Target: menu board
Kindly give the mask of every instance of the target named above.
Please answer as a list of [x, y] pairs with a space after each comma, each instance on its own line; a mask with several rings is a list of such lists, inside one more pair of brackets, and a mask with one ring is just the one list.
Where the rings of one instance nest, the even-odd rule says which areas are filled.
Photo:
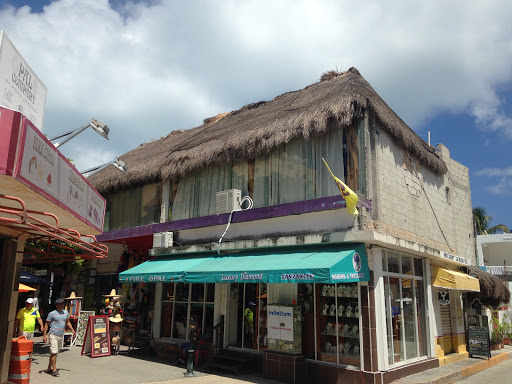
[[488, 329], [484, 327], [470, 326], [468, 334], [469, 346], [469, 355], [483, 356], [490, 358], [490, 352], [489, 333]]
[[82, 348], [82, 355], [91, 353], [91, 357], [109, 356], [111, 354], [110, 333], [109, 328], [109, 319], [108, 315], [101, 315], [97, 316], [90, 316], [88, 322], [85, 339]]
[[95, 315], [95, 311], [80, 311], [80, 313], [78, 317], [77, 327], [76, 332], [75, 345], [80, 346], [84, 344], [85, 337], [88, 324], [89, 317]]

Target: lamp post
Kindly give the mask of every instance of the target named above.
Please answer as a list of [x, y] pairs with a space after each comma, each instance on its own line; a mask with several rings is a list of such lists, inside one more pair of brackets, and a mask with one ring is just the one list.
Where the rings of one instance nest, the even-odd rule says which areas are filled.
[[51, 141], [56, 140], [63, 137], [67, 137], [60, 143], [54, 143], [55, 147], [57, 148], [61, 146], [85, 130], [89, 127], [93, 128], [96, 132], [106, 139], [108, 140], [108, 134], [110, 130], [106, 124], [99, 120], [92, 118], [88, 124], [74, 130], [61, 134], [49, 139]]
[[99, 171], [100, 170], [107, 167], [107, 166], [112, 165], [120, 171], [124, 173], [126, 173], [128, 169], [128, 166], [123, 161], [118, 158], [115, 158], [115, 159], [107, 163], [91, 168], [81, 172], [83, 174], [85, 174]]

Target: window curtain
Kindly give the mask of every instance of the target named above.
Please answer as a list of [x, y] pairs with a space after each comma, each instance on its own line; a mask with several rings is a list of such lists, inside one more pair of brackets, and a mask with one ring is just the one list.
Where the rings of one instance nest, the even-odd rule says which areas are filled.
[[141, 205], [142, 191], [142, 187], [136, 187], [126, 190], [120, 191], [111, 196], [110, 230], [121, 229], [140, 225], [141, 213], [139, 208]]
[[326, 159], [332, 171], [339, 179], [344, 180], [343, 145], [343, 128], [337, 128], [332, 130], [324, 136], [307, 139], [297, 138], [276, 148], [268, 154], [255, 159], [254, 186], [254, 191], [253, 195], [254, 207], [262, 207], [294, 202], [339, 194], [339, 190], [322, 160], [322, 156]]
[[178, 220], [211, 215], [215, 214], [216, 208], [216, 192], [235, 188], [242, 190], [242, 196], [248, 195], [248, 162], [241, 163], [228, 163], [206, 168], [194, 173], [188, 175], [179, 181], [175, 199], [173, 203], [172, 216], [173, 221]]

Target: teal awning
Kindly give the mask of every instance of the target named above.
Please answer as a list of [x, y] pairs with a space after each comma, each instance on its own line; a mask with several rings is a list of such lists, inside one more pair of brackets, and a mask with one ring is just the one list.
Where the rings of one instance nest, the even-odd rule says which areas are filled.
[[158, 257], [119, 274], [119, 281], [128, 283], [143, 282], [173, 282], [177, 281], [192, 283], [328, 283], [339, 283], [365, 281], [369, 281], [369, 272], [365, 246], [352, 244], [349, 248], [345, 245], [317, 246], [303, 246], [291, 248], [270, 248], [262, 250], [243, 251], [221, 256], [213, 256], [202, 254], [195, 257], [182, 258], [162, 258]]
[[259, 250], [240, 252], [239, 254], [215, 257], [210, 258], [196, 265], [185, 271], [184, 281], [195, 283], [230, 283], [234, 282], [245, 283], [341, 283], [346, 282], [369, 281], [369, 273], [367, 259], [364, 245], [345, 249], [336, 246], [322, 247], [296, 247], [292, 249], [272, 249], [263, 251]]
[[156, 258], [134, 267], [119, 274], [119, 282], [124, 283], [147, 283], [183, 281], [184, 271], [208, 259], [203, 257], [175, 258], [169, 258]]

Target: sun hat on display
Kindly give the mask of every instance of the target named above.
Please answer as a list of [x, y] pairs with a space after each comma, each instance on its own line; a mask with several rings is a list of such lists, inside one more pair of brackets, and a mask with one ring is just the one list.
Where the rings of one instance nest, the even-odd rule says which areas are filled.
[[70, 294], [70, 296], [65, 299], [71, 300], [76, 299], [80, 299], [83, 297], [77, 297], [74, 291]]
[[108, 295], [102, 295], [105, 297], [117, 298], [121, 297], [121, 295], [117, 295], [115, 289], [112, 289], [110, 294]]
[[109, 320], [112, 322], [116, 323], [120, 322], [124, 320], [121, 316], [120, 314], [116, 314], [114, 317], [110, 317]]

